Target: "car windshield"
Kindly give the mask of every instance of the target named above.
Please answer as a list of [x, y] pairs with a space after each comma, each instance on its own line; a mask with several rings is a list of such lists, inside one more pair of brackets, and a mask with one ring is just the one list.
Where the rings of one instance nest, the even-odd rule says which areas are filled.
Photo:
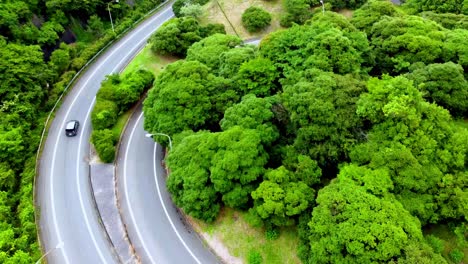
[[75, 125], [75, 122], [73, 121], [69, 122], [68, 122], [66, 126], [66, 130], [73, 130]]

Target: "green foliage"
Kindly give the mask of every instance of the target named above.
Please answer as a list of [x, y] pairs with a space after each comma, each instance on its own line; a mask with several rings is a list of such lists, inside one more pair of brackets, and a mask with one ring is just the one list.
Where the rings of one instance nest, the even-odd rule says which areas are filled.
[[427, 243], [431, 246], [436, 253], [440, 254], [443, 252], [444, 248], [444, 244], [443, 240], [442, 240], [437, 237], [433, 235], [430, 235], [426, 237], [426, 239]]
[[[405, 210], [401, 204], [391, 197], [380, 198], [370, 193], [364, 188], [349, 182], [343, 182], [340, 178], [318, 192], [317, 202], [318, 206], [314, 208], [309, 226], [310, 230], [309, 242], [311, 247], [311, 253], [309, 259], [309, 263], [344, 263], [355, 262], [360, 263], [387, 262], [399, 258], [403, 259], [414, 256], [414, 251], [422, 248], [423, 240], [419, 221]], [[429, 251], [428, 255], [436, 255]], [[416, 249], [409, 248], [416, 245]]]
[[278, 229], [274, 228], [273, 228], [266, 230], [266, 236], [267, 240], [274, 240], [278, 239], [279, 235], [280, 234]]
[[244, 94], [253, 94], [257, 96], [263, 97], [268, 96], [272, 94], [278, 90], [277, 88], [278, 84], [277, 82], [279, 75], [277, 68], [273, 64], [269, 59], [259, 57], [246, 62], [241, 65], [235, 78], [238, 89]]
[[363, 126], [361, 119], [356, 114], [356, 103], [364, 89], [363, 83], [349, 76], [343, 76], [312, 70], [300, 79], [291, 81], [292, 85], [283, 86], [282, 101], [290, 117], [290, 129], [295, 136], [294, 147], [299, 153], [306, 154], [323, 166], [347, 160], [349, 150], [359, 141]]
[[92, 15], [87, 22], [88, 26], [87, 30], [91, 33], [96, 37], [101, 37], [104, 33], [104, 24], [101, 20], [97, 15]]
[[468, 1], [464, 0], [449, 0], [441, 2], [434, 0], [423, 0], [425, 1], [417, 0], [405, 0], [405, 6], [418, 12], [427, 11], [433, 11], [437, 13], [453, 13], [458, 14], [462, 13], [468, 16]]
[[199, 18], [203, 13], [203, 11], [202, 7], [198, 4], [191, 4], [187, 5], [187, 4], [181, 8], [180, 12], [182, 16], [189, 17]]
[[104, 162], [109, 163], [114, 161], [116, 151], [114, 146], [118, 142], [116, 137], [111, 130], [107, 129], [99, 130], [94, 129], [91, 136], [91, 140], [97, 152], [100, 159]]
[[298, 178], [294, 173], [289, 171], [283, 167], [279, 167], [278, 169], [270, 170], [265, 174], [263, 182], [259, 186], [251, 195], [254, 200], [254, 212], [264, 220], [268, 225], [281, 226], [287, 226], [295, 224], [295, 218], [303, 212], [311, 207], [314, 197], [314, 191], [305, 183]]
[[421, 62], [426, 64], [438, 62], [446, 55], [444, 51], [444, 42], [447, 37], [447, 33], [441, 26], [434, 22], [415, 16], [405, 16], [403, 17], [384, 17], [378, 22], [376, 22], [372, 28], [370, 35], [374, 49], [376, 60], [376, 64], [381, 72], [388, 73], [395, 73], [407, 72], [412, 63]]
[[202, 63], [208, 67], [215, 72], [219, 69], [220, 63], [220, 55], [232, 49], [236, 46], [242, 43], [241, 39], [235, 36], [231, 35], [215, 34], [205, 38], [198, 42], [193, 44], [187, 51], [186, 61], [197, 61]]
[[150, 132], [160, 132], [172, 135], [179, 133], [185, 130], [190, 130], [197, 131], [203, 129], [208, 129], [219, 130], [218, 125], [224, 111], [234, 102], [238, 100], [238, 97], [232, 89], [228, 81], [222, 78], [214, 76], [206, 66], [197, 61], [178, 61], [168, 66], [158, 77], [155, 82], [154, 88], [150, 90], [147, 98], [144, 103], [145, 125], [145, 129]]
[[438, 23], [444, 27], [448, 29], [458, 29], [456, 28], [468, 30], [468, 15], [459, 14], [447, 13], [441, 13], [443, 14], [433, 12], [431, 11], [427, 11], [419, 14], [421, 17], [432, 20]]
[[204, 27], [200, 26], [198, 21], [192, 17], [182, 17], [180, 18], [174, 18], [164, 23], [151, 37], [149, 41], [153, 52], [161, 54], [170, 54], [180, 56], [185, 56], [188, 48], [194, 43], [199, 41], [205, 37], [217, 33], [224, 33], [224, 27], [220, 28], [211, 26]]
[[245, 28], [250, 32], [255, 32], [263, 29], [270, 25], [272, 17], [269, 13], [261, 8], [252, 6], [252, 7], [247, 8], [242, 15], [242, 23]]
[[197, 218], [212, 222], [218, 214], [221, 202], [231, 207], [244, 208], [249, 204], [251, 191], [255, 189], [259, 178], [263, 175], [264, 169], [268, 156], [261, 144], [260, 136], [255, 130], [243, 129], [239, 127], [234, 127], [226, 131], [217, 133], [201, 132], [184, 137], [173, 149], [169, 154], [167, 164], [171, 171], [168, 181], [168, 189], [173, 196], [175, 203], [187, 213]]
[[449, 255], [451, 259], [454, 263], [462, 263], [464, 257], [464, 253], [460, 250], [459, 249], [455, 249], [449, 253]]
[[188, 15], [183, 13], [182, 11], [185, 6], [193, 6], [195, 5], [202, 6], [205, 4], [209, 2], [209, 0], [176, 0], [172, 6], [172, 9], [176, 17], [182, 17]]
[[284, 4], [285, 6], [286, 14], [282, 16], [280, 21], [280, 25], [284, 27], [291, 27], [294, 23], [300, 25], [304, 23], [313, 15], [309, 10], [310, 4], [308, 0], [285, 0]]
[[221, 206], [219, 196], [212, 183], [209, 176], [210, 159], [214, 154], [214, 150], [216, 147], [216, 135], [204, 132], [201, 132], [190, 136], [184, 137], [181, 142], [174, 146], [167, 159], [167, 164], [171, 171], [168, 177], [167, 182], [168, 191], [171, 193], [173, 201], [177, 206], [182, 208], [184, 212], [194, 217], [210, 222], [215, 219]]
[[316, 68], [326, 71], [330, 71], [341, 74], [366, 72], [366, 69], [362, 67], [366, 63], [370, 63], [368, 56], [364, 54], [369, 52], [369, 45], [365, 34], [359, 31], [342, 16], [331, 12], [326, 12], [325, 15], [320, 14], [313, 17], [310, 25], [300, 26], [294, 26], [288, 30], [278, 31], [271, 34], [262, 41], [260, 48], [260, 54], [269, 59], [287, 76], [295, 72], [299, 72], [305, 69]]
[[263, 258], [260, 253], [254, 250], [251, 250], [248, 255], [248, 264], [259, 264], [263, 263]]
[[50, 59], [49, 65], [50, 65], [55, 68], [56, 68], [55, 72], [63, 72], [69, 67], [71, 58], [68, 46], [64, 45], [61, 45], [60, 48], [52, 52]]
[[414, 85], [419, 88], [425, 98], [430, 102], [434, 102], [450, 111], [453, 116], [462, 116], [468, 112], [468, 83], [464, 76], [464, 69], [459, 65], [451, 62], [443, 64], [431, 64], [413, 71], [406, 76], [410, 79], [414, 81]]
[[246, 208], [250, 200], [250, 194], [255, 188], [257, 184], [257, 180], [263, 175], [265, 166], [268, 160], [268, 155], [262, 146], [260, 136], [257, 131], [246, 129], [237, 126], [217, 134], [217, 148], [216, 152], [211, 159], [210, 176], [216, 190], [222, 194], [222, 200], [227, 206], [237, 208]]
[[112, 127], [115, 123], [117, 119], [119, 111], [118, 106], [115, 102], [107, 100], [101, 99], [97, 99], [91, 114], [91, 119], [94, 130], [100, 130]]
[[389, 1], [385, 0], [370, 0], [358, 9], [354, 11], [351, 21], [354, 26], [358, 29], [365, 32], [367, 34], [371, 34], [372, 27], [375, 23], [379, 21], [385, 16], [395, 17], [404, 15], [396, 9], [398, 8], [394, 4]]
[[244, 63], [257, 56], [257, 47], [251, 45], [247, 45], [237, 48], [231, 49], [222, 53], [219, 57], [220, 62], [218, 74], [225, 78], [231, 78], [236, 75], [239, 70], [240, 66]]
[[372, 123], [373, 127], [367, 135], [367, 142], [354, 148], [351, 154], [352, 161], [362, 164], [368, 164], [372, 168], [387, 168], [394, 185], [394, 193], [408, 211], [419, 218], [424, 223], [436, 223], [444, 219], [461, 219], [466, 216], [467, 212], [464, 205], [467, 194], [465, 188], [467, 175], [465, 168], [467, 154], [468, 134], [466, 130], [460, 130], [453, 124], [447, 111], [433, 104], [429, 104], [422, 99], [422, 95], [417, 89], [413, 87], [411, 82], [403, 77], [391, 78], [387, 76], [381, 80], [371, 79], [367, 85], [369, 93], [363, 94], [358, 102], [357, 113]]
[[330, 3], [334, 10], [335, 9], [345, 9], [343, 8], [355, 9], [359, 8], [359, 7], [367, 2], [367, 0], [330, 0], [325, 3]]
[[250, 94], [243, 97], [241, 102], [226, 109], [224, 116], [220, 123], [222, 130], [225, 131], [236, 126], [239, 126], [245, 129], [255, 129], [260, 135], [263, 143], [267, 146], [279, 138], [279, 132], [277, 127], [273, 124], [274, 120], [274, 113], [272, 112], [273, 100], [272, 98], [258, 98], [251, 94]]
[[[65, 29], [71, 29], [70, 21], [75, 17], [81, 26], [93, 14], [97, 14], [107, 20], [108, 14], [103, 7], [107, 4], [97, 0], [87, 1], [31, 1], [9, 0], [0, 2], [0, 147], [0, 200], [0, 263], [14, 264], [19, 263], [33, 263], [41, 257], [34, 218], [33, 185], [35, 174], [35, 157], [45, 117], [75, 73], [73, 69], [79, 69], [115, 36], [111, 34], [105, 35], [94, 43], [68, 45], [60, 43]], [[158, 1], [143, 0], [133, 4], [132, 10], [125, 11], [126, 3], [120, 2], [118, 10], [111, 10], [119, 19], [119, 24], [116, 28], [116, 33], [121, 33], [131, 22], [141, 18], [141, 6], [145, 5], [145, 10], [151, 9], [150, 1], [156, 6]], [[65, 36], [64, 39], [73, 40]], [[137, 16], [125, 17], [136, 14]]]

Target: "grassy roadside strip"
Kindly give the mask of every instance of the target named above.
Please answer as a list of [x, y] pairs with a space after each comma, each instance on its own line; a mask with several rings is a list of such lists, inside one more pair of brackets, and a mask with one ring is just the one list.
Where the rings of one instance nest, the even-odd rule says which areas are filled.
[[226, 263], [250, 263], [249, 259], [252, 255], [259, 254], [263, 261], [259, 263], [286, 264], [299, 264], [301, 262], [297, 256], [297, 250], [299, 243], [299, 239], [295, 228], [281, 228], [278, 238], [271, 240], [267, 239], [266, 233], [264, 229], [252, 227], [245, 221], [246, 213], [229, 208], [223, 208], [215, 222], [208, 224], [202, 221], [186, 216], [188, 220], [201, 237], [203, 237], [212, 248], [216, 248], [217, 253]]

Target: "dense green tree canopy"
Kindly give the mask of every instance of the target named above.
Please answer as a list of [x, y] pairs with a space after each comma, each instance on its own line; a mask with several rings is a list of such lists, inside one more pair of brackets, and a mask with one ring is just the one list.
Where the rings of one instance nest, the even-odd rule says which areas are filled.
[[208, 67], [197, 61], [179, 61], [168, 66], [158, 77], [155, 82], [154, 88], [150, 90], [148, 97], [144, 102], [145, 122], [145, 128], [147, 131], [165, 133], [170, 135], [174, 135], [185, 130], [216, 129], [224, 111], [228, 107], [234, 102], [238, 100], [238, 96], [231, 88], [229, 82], [222, 78], [214, 76], [210, 71]]
[[279, 74], [277, 69], [269, 59], [259, 57], [246, 62], [241, 65], [235, 78], [235, 83], [240, 91], [244, 94], [253, 94], [261, 97], [268, 96], [276, 92], [278, 89], [279, 84], [278, 83]]
[[369, 141], [356, 147], [351, 154], [352, 160], [362, 164], [368, 164], [373, 168], [388, 168], [395, 188], [394, 192], [396, 196], [410, 213], [418, 217], [424, 223], [430, 222], [435, 223], [443, 219], [458, 219], [466, 217], [467, 211], [464, 205], [468, 196], [465, 186], [467, 178], [466, 166], [468, 141], [463, 140], [468, 137], [468, 131], [454, 126], [447, 111], [422, 99], [422, 95], [407, 78], [400, 77], [394, 78], [386, 77], [382, 80], [371, 79], [368, 84], [369, 93], [362, 95], [358, 103], [357, 113], [367, 119], [374, 124], [367, 137]]
[[239, 69], [242, 64], [257, 56], [257, 47], [252, 45], [247, 45], [233, 49], [227, 50], [229, 51], [224, 52], [219, 56], [220, 62], [218, 74], [223, 77], [227, 78], [231, 78], [236, 75]]
[[259, 133], [264, 144], [270, 144], [279, 138], [279, 132], [277, 127], [273, 124], [274, 120], [274, 114], [272, 111], [274, 100], [273, 98], [258, 98], [251, 94], [250, 94], [243, 97], [241, 102], [232, 106], [226, 110], [223, 118], [220, 123], [222, 130], [225, 131], [235, 126], [239, 126], [245, 129], [254, 129]]
[[216, 27], [210, 26], [204, 27], [200, 26], [197, 20], [192, 17], [183, 17], [179, 18], [174, 18], [164, 23], [151, 37], [149, 41], [151, 48], [155, 53], [166, 54], [170, 54], [180, 56], [185, 56], [188, 48], [194, 43], [199, 41], [205, 37], [217, 33], [225, 33], [224, 27]]
[[274, 32], [265, 38], [260, 45], [260, 53], [264, 56], [272, 61], [286, 75], [290, 72], [298, 72], [308, 68], [318, 68], [325, 71], [331, 71], [342, 74], [365, 71], [365, 69], [361, 69], [361, 65], [365, 63], [367, 59], [362, 54], [369, 51], [368, 42], [365, 35], [349, 23], [343, 16], [335, 14], [331, 12], [326, 12], [326, 15], [316, 15], [309, 25], [301, 26], [294, 26], [287, 30]]
[[354, 12], [351, 21], [356, 28], [369, 34], [371, 31], [374, 24], [379, 21], [385, 16], [395, 17], [403, 15], [397, 8], [394, 4], [389, 1], [385, 0], [370, 0], [361, 7]]
[[251, 193], [255, 204], [251, 212], [259, 216], [263, 221], [276, 226], [287, 226], [295, 223], [295, 218], [312, 206], [314, 198], [314, 190], [298, 177], [299, 175], [287, 170], [285, 167], [282, 166], [274, 170], [269, 170], [265, 175], [263, 181], [256, 190]]
[[414, 81], [414, 85], [423, 93], [424, 98], [431, 102], [434, 102], [450, 111], [452, 115], [458, 116], [466, 114], [468, 110], [468, 83], [464, 76], [464, 70], [460, 65], [449, 62], [450, 63], [438, 64], [431, 64], [413, 71], [406, 77]]
[[[413, 253], [409, 246], [422, 247], [423, 242], [421, 228], [419, 221], [403, 208], [399, 202], [390, 197], [380, 198], [370, 193], [365, 186], [361, 187], [350, 182], [342, 182], [341, 178], [319, 191], [316, 201], [317, 205], [314, 209], [310, 223], [309, 221], [310, 233], [309, 240], [311, 251], [308, 263], [375, 263], [388, 262], [395, 259], [404, 258]], [[429, 251], [432, 259], [444, 262], [441, 256]], [[375, 174], [367, 179], [378, 177], [381, 175]], [[362, 172], [366, 174], [370, 172]]]
[[223, 53], [228, 51], [243, 42], [237, 37], [232, 35], [216, 34], [207, 37], [191, 46], [187, 51], [186, 61], [198, 61], [204, 64], [208, 67], [215, 72], [219, 72], [218, 71], [220, 64], [220, 55]]
[[416, 62], [429, 63], [441, 62], [446, 55], [444, 51], [444, 42], [447, 37], [447, 31], [436, 23], [416, 16], [405, 16], [403, 17], [385, 17], [373, 25], [370, 35], [374, 49], [376, 60], [376, 65], [383, 73], [397, 73], [406, 72], [411, 65]]
[[209, 170], [211, 163], [210, 161], [216, 150], [216, 135], [205, 132], [201, 132], [190, 136], [184, 137], [182, 141], [176, 145], [170, 153], [167, 159], [167, 164], [171, 171], [167, 181], [168, 190], [172, 194], [172, 198], [176, 205], [184, 210], [184, 212], [197, 218], [207, 221], [213, 221], [216, 217], [220, 208], [220, 196], [215, 189], [213, 184], [210, 179]]
[[293, 82], [294, 84], [284, 86], [284, 92], [281, 98], [285, 107], [289, 113], [291, 122], [291, 129], [295, 136], [294, 146], [300, 153], [308, 155], [317, 160], [323, 165], [330, 163], [337, 163], [346, 159], [348, 150], [359, 140], [359, 133], [363, 126], [359, 117], [355, 114], [356, 110], [355, 104], [364, 88], [363, 83], [349, 76], [342, 76], [314, 70], [309, 72], [309, 76]]

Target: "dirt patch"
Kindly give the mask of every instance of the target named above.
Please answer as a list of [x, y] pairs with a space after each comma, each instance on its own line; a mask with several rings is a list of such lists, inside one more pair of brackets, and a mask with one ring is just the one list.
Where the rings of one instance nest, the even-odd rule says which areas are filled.
[[[210, 2], [204, 6], [204, 15], [201, 19], [202, 24], [213, 23], [219, 23], [224, 24], [227, 34], [239, 35], [243, 39], [249, 39], [264, 36], [271, 32], [275, 31], [281, 27], [279, 23], [281, 14], [283, 11], [283, 7], [280, 0], [273, 1], [253, 0], [215, 0]], [[251, 6], [259, 7], [269, 12], [272, 16], [272, 21], [270, 26], [261, 31], [253, 33], [248, 32], [242, 25], [241, 17], [244, 11]], [[221, 7], [224, 12], [221, 11]]]

